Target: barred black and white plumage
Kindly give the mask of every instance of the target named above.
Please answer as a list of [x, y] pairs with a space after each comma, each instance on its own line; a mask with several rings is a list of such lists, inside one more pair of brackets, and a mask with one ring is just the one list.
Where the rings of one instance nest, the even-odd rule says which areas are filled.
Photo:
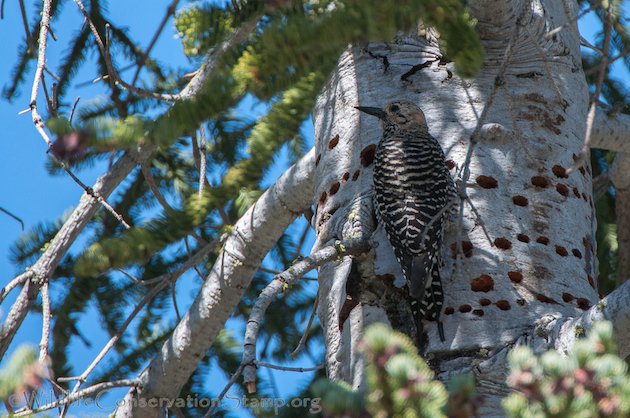
[[455, 196], [455, 189], [447, 168], [443, 151], [439, 144], [429, 133], [425, 118], [421, 109], [410, 101], [393, 101], [383, 108], [357, 107], [361, 111], [379, 117], [383, 128], [383, 136], [377, 147], [374, 163], [374, 203], [378, 221], [382, 223], [406, 279], [419, 334], [422, 334], [421, 319], [437, 320], [440, 337], [444, 341], [442, 326], [439, 318], [443, 302], [443, 294], [439, 269], [441, 262], [441, 251], [444, 227], [450, 211], [444, 209]]

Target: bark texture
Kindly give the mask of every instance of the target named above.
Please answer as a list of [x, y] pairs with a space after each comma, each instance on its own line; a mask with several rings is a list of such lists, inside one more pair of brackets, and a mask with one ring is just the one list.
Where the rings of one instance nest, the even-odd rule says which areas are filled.
[[[499, 402], [505, 394], [506, 353], [514, 344], [527, 343], [540, 348], [548, 346], [547, 336], [535, 334], [541, 318], [576, 318], [597, 303], [594, 217], [591, 171], [587, 165], [568, 177], [566, 173], [582, 147], [589, 93], [581, 66], [579, 44], [575, 23], [546, 40], [543, 34], [567, 22], [565, 6], [554, 0], [514, 1], [490, 14], [487, 7], [472, 7], [486, 52], [485, 65], [476, 79], [461, 79], [443, 56], [433, 32], [400, 35], [395, 42], [350, 49], [340, 59], [337, 70], [318, 101], [314, 114], [316, 155], [315, 214], [313, 221], [319, 246], [335, 239], [361, 238], [372, 241], [373, 250], [366, 256], [346, 259], [320, 268], [320, 318], [324, 328], [329, 378], [345, 380], [361, 388], [363, 367], [355, 345], [367, 324], [384, 321], [414, 337], [412, 321], [401, 293], [401, 273], [382, 228], [376, 228], [371, 202], [373, 154], [382, 132], [375, 118], [363, 117], [353, 106], [381, 106], [394, 99], [409, 99], [420, 105], [426, 115], [430, 133], [442, 144], [454, 176], [462, 169], [475, 127], [482, 125], [470, 162], [471, 177], [466, 191], [479, 212], [479, 220], [466, 204], [461, 231], [454, 224], [444, 246], [443, 282], [445, 295], [443, 318], [447, 342], [441, 343], [434, 323], [426, 324], [429, 340], [424, 354], [442, 378], [471, 370], [476, 375], [480, 392], [487, 397], [481, 416], [501, 416]], [[464, 245], [465, 258], [456, 262], [454, 250], [459, 233]], [[478, 118], [489, 99], [494, 101], [483, 122]], [[489, 244], [478, 221], [484, 222], [494, 244]], [[507, 55], [509, 61], [504, 74], [498, 74]], [[575, 2], [568, 2], [572, 16], [577, 12]]]

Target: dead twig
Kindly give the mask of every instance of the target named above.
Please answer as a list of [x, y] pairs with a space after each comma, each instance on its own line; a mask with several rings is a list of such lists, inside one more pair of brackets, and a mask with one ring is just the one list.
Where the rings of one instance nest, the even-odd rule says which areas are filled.
[[2, 212], [14, 219], [18, 222], [20, 223], [22, 231], [24, 231], [24, 223], [21, 218], [18, 217], [4, 208], [0, 207], [0, 212]]
[[49, 291], [49, 285], [48, 281], [43, 283], [41, 290], [42, 300], [42, 334], [40, 344], [40, 349], [39, 360], [42, 364], [47, 360], [48, 356], [48, 348], [50, 332], [51, 309]]
[[203, 196], [204, 186], [208, 183], [206, 175], [207, 156], [206, 143], [207, 143], [206, 138], [205, 130], [203, 125], [200, 126], [199, 145], [199, 176], [199, 191], [198, 193], [200, 198]]
[[176, 94], [157, 93], [136, 87], [122, 80], [113, 64], [109, 50], [109, 39], [107, 38], [105, 44], [100, 36], [96, 27], [92, 21], [89, 14], [80, 0], [73, 0], [83, 15], [90, 28], [102, 56], [104, 60], [109, 74], [100, 79], [107, 79], [107, 80], [112, 88], [116, 85], [118, 85], [134, 94], [159, 100], [168, 101], [173, 101], [178, 99]]
[[319, 288], [314, 300], [312, 311], [305, 329], [299, 342], [296, 348], [290, 354], [291, 358], [295, 359], [299, 353], [303, 348], [308, 338], [309, 333], [316, 314], [319, 301]]
[[87, 378], [114, 345], [119, 341], [130, 324], [137, 315], [144, 307], [151, 300], [161, 291], [167, 286], [174, 283], [178, 278], [212, 250], [218, 241], [214, 241], [200, 250], [184, 264], [175, 270], [152, 279], [144, 281], [144, 285], [157, 283], [155, 287], [150, 291], [134, 309], [114, 336], [108, 342], [101, 351], [83, 373], [78, 377], [77, 382], [71, 394], [77, 393], [81, 384], [86, 381]]
[[10, 416], [17, 417], [27, 416], [53, 409], [62, 406], [66, 406], [82, 399], [96, 395], [114, 388], [125, 387], [137, 387], [139, 383], [137, 380], [127, 379], [109, 382], [105, 382], [96, 384], [58, 400], [39, 407], [35, 409], [25, 408], [17, 411]]
[[574, 163], [565, 173], [569, 175], [580, 168], [586, 162], [591, 146], [591, 135], [596, 113], [598, 100], [606, 74], [608, 64], [610, 44], [612, 31], [613, 16], [610, 3], [608, 7], [605, 11], [603, 48], [601, 60], [599, 64], [599, 73], [596, 81], [595, 88], [591, 101], [586, 121], [586, 127], [584, 136], [583, 147]]
[[311, 270], [339, 257], [360, 253], [367, 249], [367, 244], [363, 242], [337, 242], [333, 245], [329, 245], [302, 259], [273, 279], [263, 290], [254, 304], [247, 325], [244, 340], [244, 349], [242, 363], [244, 367], [243, 372], [244, 382], [250, 394], [256, 391], [256, 346], [260, 325], [263, 321], [264, 314], [274, 298], [281, 292], [289, 287]]

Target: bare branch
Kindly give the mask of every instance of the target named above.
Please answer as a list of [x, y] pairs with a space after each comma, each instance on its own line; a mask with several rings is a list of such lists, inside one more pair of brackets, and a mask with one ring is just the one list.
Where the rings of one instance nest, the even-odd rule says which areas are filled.
[[150, 291], [134, 309], [114, 336], [107, 343], [93, 361], [78, 378], [72, 394], [77, 393], [80, 386], [87, 378], [109, 351], [122, 337], [124, 333], [133, 320], [144, 307], [148, 303], [161, 291], [170, 284], [173, 286], [177, 279], [201, 259], [205, 257], [216, 245], [217, 241], [208, 244], [200, 250], [184, 264], [174, 271], [164, 274], [154, 279], [145, 281], [144, 284], [157, 283], [155, 287]]
[[146, 62], [149, 55], [151, 51], [157, 42], [166, 25], [168, 21], [174, 14], [176, 10], [178, 4], [180, 0], [173, 0], [167, 8], [165, 15], [159, 25], [155, 33], [146, 49], [140, 59], [132, 80], [131, 85], [135, 86], [138, 79], [141, 71]]
[[243, 371], [244, 365], [240, 364], [239, 366], [228, 382], [223, 389], [216, 398], [217, 402], [213, 402], [213, 405], [203, 417], [204, 418], [212, 418], [213, 414], [216, 409], [220, 404], [220, 403], [227, 393], [229, 389], [233, 386], [241, 375]]
[[3, 288], [0, 292], [0, 304], [4, 300], [9, 293], [15, 288], [24, 284], [28, 280], [33, 277], [34, 273], [32, 270], [28, 270], [16, 277]]
[[[310, 203], [312, 196], [312, 177], [314, 170], [315, 153], [311, 151], [279, 178], [275, 185], [265, 192], [237, 223], [225, 242], [222, 254], [218, 256], [196, 299], [159, 352], [140, 376], [142, 386], [139, 392], [142, 397], [176, 397], [198, 365], [199, 353], [205, 353], [211, 346], [238, 303], [263, 259], [276, 242], [284, 230]], [[143, 408], [126, 401], [115, 412], [116, 417], [130, 416], [143, 417], [155, 416], [156, 411], [149, 407]], [[131, 400], [134, 394], [128, 393], [124, 401]]]
[[77, 96], [74, 103], [69, 116], [69, 122], [71, 125], [73, 117], [77, 106], [80, 99], [80, 96]]
[[250, 393], [256, 392], [256, 347], [258, 335], [266, 310], [276, 296], [289, 287], [311, 270], [342, 256], [361, 253], [367, 250], [367, 244], [364, 240], [356, 242], [338, 242], [333, 245], [327, 246], [299, 261], [276, 277], [262, 291], [251, 310], [250, 317], [247, 323], [244, 341], [244, 350], [242, 362], [245, 366], [243, 373], [245, 385]]
[[24, 0], [19, 0], [19, 3], [22, 20], [25, 32], [27, 45], [33, 54], [35, 51], [35, 45], [34, 45], [28, 24], [28, 20], [24, 3]]
[[37, 66], [32, 87], [30, 101], [29, 105], [33, 122], [36, 128], [49, 147], [51, 146], [52, 142], [45, 131], [42, 119], [37, 110], [37, 99], [40, 81], [41, 81], [44, 69], [47, 44], [47, 39], [50, 22], [51, 0], [44, 0], [42, 11], [42, 19], [40, 24], [39, 43]]
[[598, 5], [598, 3], [594, 3], [590, 4], [588, 8], [579, 13], [572, 17], [568, 14], [569, 10], [566, 3], [566, 0], [562, 0], [564, 10], [567, 21], [544, 34], [544, 39], [547, 40], [552, 39], [554, 35], [555, 35], [567, 27], [574, 28], [574, 24], [587, 14], [594, 10]]
[[290, 354], [291, 358], [295, 359], [304, 346], [308, 337], [314, 318], [316, 314], [319, 301], [319, 288], [314, 301], [312, 310], [308, 322], [300, 340], [296, 348]]
[[135, 380], [126, 379], [116, 381], [99, 383], [84, 389], [76, 393], [67, 396], [54, 402], [49, 403], [35, 409], [23, 409], [15, 412], [12, 416], [17, 417], [27, 416], [70, 404], [82, 399], [96, 395], [114, 388], [123, 387], [136, 387], [139, 383]]
[[[40, 24], [39, 43], [37, 66], [32, 87], [29, 108], [32, 116], [32, 120], [37, 130], [44, 140], [50, 150], [52, 146], [52, 142], [45, 129], [44, 123], [37, 109], [37, 99], [40, 81], [43, 83], [43, 72], [45, 68], [47, 41], [49, 30], [50, 20], [51, 0], [45, 0], [42, 11], [42, 19]], [[96, 200], [120, 222], [128, 229], [131, 227], [124, 221], [123, 217], [114, 210], [99, 193], [86, 185], [73, 174], [66, 163], [58, 158], [51, 151], [50, 155], [64, 170], [87, 194], [92, 196]]]
[[203, 124], [200, 126], [199, 145], [199, 193], [198, 191], [199, 197], [203, 197], [204, 187], [207, 182], [206, 171], [207, 160], [206, 137], [205, 130]]
[[40, 345], [40, 350], [39, 361], [43, 363], [48, 357], [48, 348], [50, 332], [50, 328], [51, 312], [49, 290], [49, 285], [48, 281], [43, 283], [41, 291], [42, 297], [42, 317], [43, 321], [42, 328], [42, 335]]
[[24, 223], [21, 218], [18, 217], [4, 208], [0, 207], [0, 212], [2, 212], [19, 222], [21, 226], [22, 231], [24, 231]]
[[[520, 35], [524, 27], [522, 20], [528, 10], [530, 1], [525, 1], [521, 6], [521, 10], [518, 16], [514, 30], [506, 46], [500, 66], [494, 79], [494, 83], [481, 113], [477, 121], [475, 128], [471, 134], [469, 143], [462, 169], [457, 182], [457, 189], [460, 194], [459, 211], [457, 221], [457, 266], [461, 260], [467, 261], [464, 254], [462, 240], [462, 235], [464, 216], [464, 206], [467, 196], [465, 187], [470, 177], [470, 164], [475, 146], [478, 142], [490, 110], [500, 88], [505, 83], [504, 79], [513, 51], [513, 47]], [[489, 236], [484, 227], [484, 231], [490, 240]]]
[[302, 249], [304, 245], [309, 232], [311, 228], [310, 224], [307, 219], [307, 223], [304, 228], [301, 235], [297, 245], [295, 253], [295, 257], [299, 257], [302, 253]]
[[266, 362], [256, 361], [254, 366], [260, 367], [264, 367], [276, 370], [296, 372], [301, 372], [299, 373], [314, 371], [323, 369], [326, 366], [325, 363], [312, 367], [306, 367], [308, 368], [300, 367], [290, 367], [278, 365], [271, 364]]
[[166, 200], [161, 192], [158, 187], [154, 177], [151, 172], [151, 169], [148, 162], [141, 165], [141, 171], [150, 189], [156, 198], [156, 199], [165, 210], [167, 214], [171, 215], [171, 216], [175, 214], [175, 211]]
[[109, 74], [101, 79], [107, 79], [112, 88], [117, 84], [128, 90], [132, 93], [140, 96], [152, 98], [157, 100], [172, 101], [179, 99], [176, 94], [163, 94], [145, 90], [134, 86], [122, 80], [113, 64], [109, 50], [109, 43], [107, 38], [105, 44], [100, 36], [96, 27], [92, 21], [89, 14], [80, 0], [74, 0], [87, 22], [91, 30], [101, 54], [106, 63], [107, 69]]
[[573, 166], [568, 169], [566, 173], [570, 174], [578, 169], [586, 162], [591, 146], [591, 135], [595, 119], [598, 100], [605, 77], [608, 65], [610, 44], [612, 31], [613, 17], [610, 4], [605, 11], [603, 48], [601, 60], [599, 64], [599, 73], [596, 81], [595, 88], [591, 101], [586, 121], [586, 127], [584, 137], [584, 145]]
[[178, 322], [181, 321], [181, 315], [178, 306], [176, 296], [176, 282], [172, 282], [171, 285], [171, 293], [173, 305], [176, 314], [176, 318]]
[[[42, 285], [53, 273], [57, 266], [79, 234], [98, 210], [100, 206], [98, 201], [94, 200], [92, 196], [86, 193], [82, 197], [78, 205], [65, 223], [48, 245], [46, 250], [34, 265], [23, 275], [18, 276], [10, 285], [14, 286], [24, 284], [22, 291], [8, 313], [0, 334], [0, 359], [4, 356], [9, 345], [36, 298]], [[143, 161], [150, 156], [154, 148], [150, 146], [139, 150], [128, 151], [112, 166], [110, 170], [98, 179], [92, 189], [101, 196], [109, 196], [134, 168], [138, 161]], [[8, 285], [2, 296], [5, 297], [10, 289]]]

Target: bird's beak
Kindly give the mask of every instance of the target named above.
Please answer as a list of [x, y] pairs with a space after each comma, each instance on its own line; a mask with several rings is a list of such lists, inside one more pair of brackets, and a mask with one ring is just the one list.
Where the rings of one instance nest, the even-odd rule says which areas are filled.
[[386, 119], [386, 112], [379, 108], [374, 107], [370, 107], [356, 106], [355, 108], [362, 112], [363, 112], [376, 117], [382, 120]]

